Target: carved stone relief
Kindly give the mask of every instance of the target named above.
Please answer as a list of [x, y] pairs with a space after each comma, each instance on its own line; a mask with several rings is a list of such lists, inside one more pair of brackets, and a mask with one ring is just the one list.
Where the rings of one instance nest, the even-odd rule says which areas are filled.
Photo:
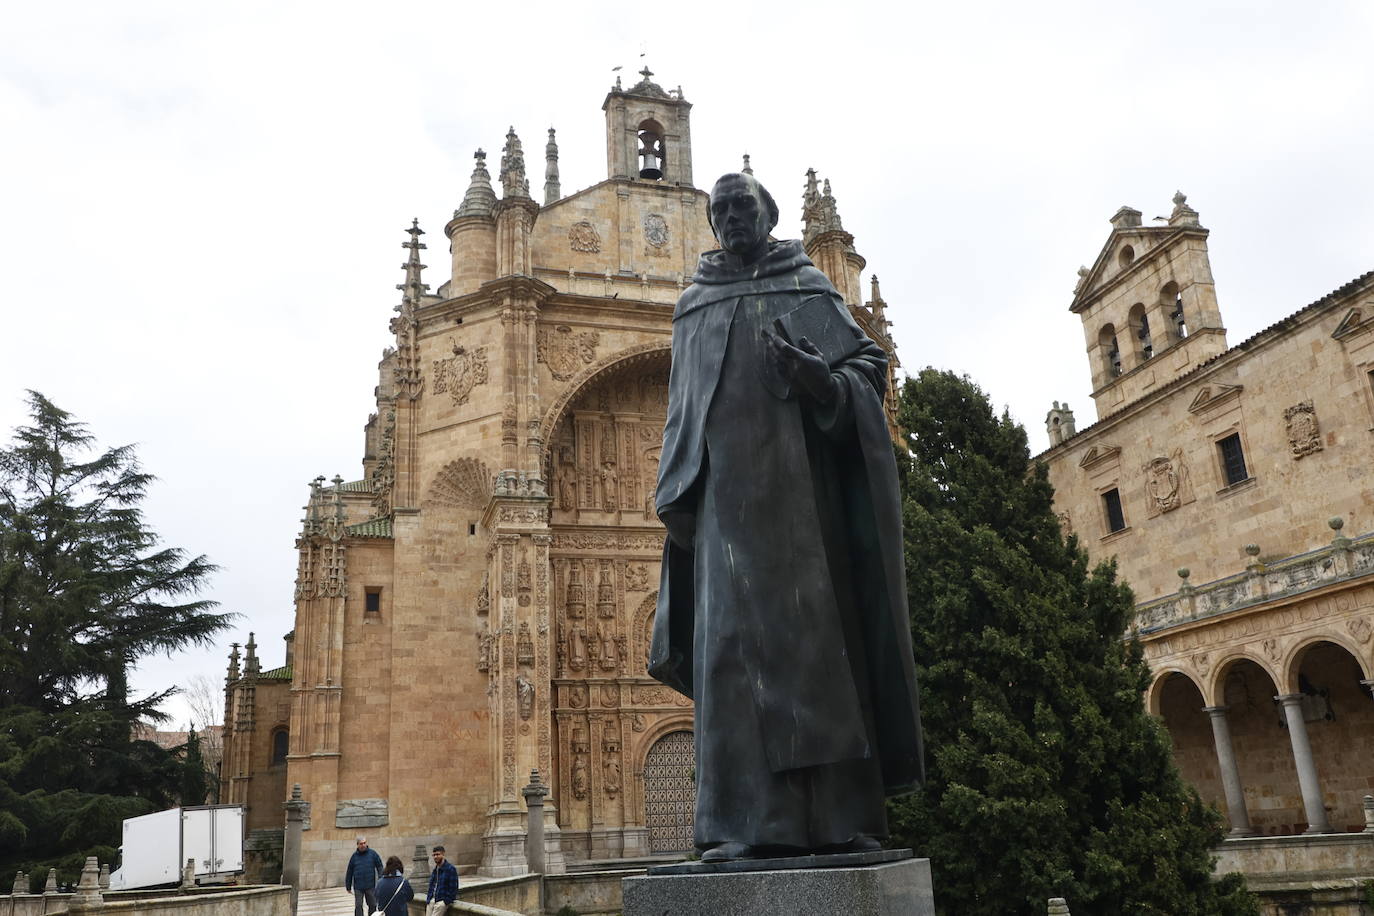
[[521, 622], [519, 627], [517, 643], [517, 663], [524, 666], [532, 666], [534, 662], [534, 652], [530, 629], [527, 622]]
[[644, 217], [643, 226], [644, 236], [651, 249], [659, 250], [668, 245], [670, 238], [669, 228], [666, 219], [659, 213], [650, 213]]
[[595, 227], [588, 221], [584, 220], [573, 224], [569, 230], [569, 237], [570, 249], [574, 251], [597, 253], [601, 250], [601, 240]]
[[1318, 423], [1312, 401], [1308, 400], [1287, 408], [1284, 413], [1288, 438], [1293, 459], [1297, 460], [1323, 449]]
[[1185, 503], [1193, 501], [1189, 484], [1189, 471], [1183, 459], [1182, 449], [1175, 449], [1169, 457], [1160, 456], [1153, 459], [1143, 467], [1147, 501], [1147, 514], [1152, 517], [1175, 510]]
[[430, 487], [426, 501], [439, 506], [465, 508], [480, 510], [486, 507], [491, 491], [491, 475], [484, 463], [474, 458], [462, 458], [448, 463], [436, 475]]
[[625, 572], [625, 586], [628, 591], [635, 592], [648, 592], [650, 584], [648, 566], [644, 563], [627, 563], [624, 568]]
[[486, 347], [467, 348], [454, 342], [452, 348], [453, 356], [433, 361], [434, 389], [435, 393], [450, 393], [455, 406], [461, 406], [467, 402], [472, 391], [478, 385], [485, 384], [488, 377]]
[[533, 712], [535, 691], [534, 685], [523, 675], [518, 675], [516, 679], [516, 692], [520, 718], [524, 720], [529, 720]]
[[570, 326], [559, 325], [551, 328], [541, 328], [538, 333], [537, 344], [537, 360], [549, 366], [550, 372], [556, 380], [567, 381], [583, 366], [594, 361], [600, 335], [594, 331], [586, 331], [575, 334]]

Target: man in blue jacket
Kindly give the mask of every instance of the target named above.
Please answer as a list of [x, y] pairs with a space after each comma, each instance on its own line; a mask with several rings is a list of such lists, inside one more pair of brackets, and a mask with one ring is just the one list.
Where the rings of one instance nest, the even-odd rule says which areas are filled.
[[365, 836], [357, 836], [356, 850], [350, 857], [346, 871], [344, 884], [346, 889], [354, 894], [355, 900], [354, 916], [363, 916], [363, 905], [366, 900], [368, 916], [375, 912], [377, 908], [375, 889], [378, 877], [383, 870], [383, 864], [378, 852], [370, 849]]
[[444, 914], [457, 897], [459, 886], [458, 874], [454, 865], [446, 860], [444, 845], [435, 845], [432, 851], [434, 867], [430, 875], [426, 899], [426, 916], [438, 916]]

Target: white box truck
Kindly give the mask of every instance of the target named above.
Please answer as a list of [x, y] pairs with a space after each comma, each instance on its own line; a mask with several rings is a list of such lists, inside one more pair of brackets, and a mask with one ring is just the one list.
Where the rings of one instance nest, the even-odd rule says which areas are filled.
[[196, 878], [218, 882], [243, 871], [244, 808], [238, 805], [213, 805], [174, 808], [123, 821], [123, 840], [120, 850], [120, 867], [110, 874], [110, 890], [125, 890], [181, 883], [181, 868], [189, 858], [194, 860]]

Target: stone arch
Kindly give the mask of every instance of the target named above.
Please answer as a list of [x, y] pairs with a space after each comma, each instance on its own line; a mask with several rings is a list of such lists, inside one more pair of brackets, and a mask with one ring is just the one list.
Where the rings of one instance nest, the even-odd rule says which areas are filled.
[[[1259, 834], [1290, 834], [1306, 828], [1303, 799], [1283, 711], [1274, 698], [1281, 692], [1273, 666], [1251, 652], [1243, 650], [1227, 653], [1217, 665], [1207, 706], [1223, 708], [1241, 786], [1252, 828]], [[1222, 796], [1214, 788], [1203, 793], [1204, 800], [1222, 803]]]
[[1183, 777], [1209, 801], [1224, 803], [1224, 792], [1217, 770], [1217, 760], [1212, 726], [1202, 685], [1192, 673], [1175, 668], [1162, 674], [1152, 687], [1156, 712], [1168, 735], [1175, 764]]
[[[656, 588], [646, 596], [636, 609], [632, 619], [633, 649], [635, 664], [646, 663], [652, 636], [652, 628], [657, 604], [658, 592]], [[647, 670], [641, 671], [636, 670], [636, 674], [647, 674]]]
[[492, 478], [486, 465], [477, 458], [467, 457], [448, 462], [435, 474], [426, 493], [425, 503], [445, 507], [483, 510], [490, 499], [492, 488]]
[[1280, 688], [1282, 678], [1272, 665], [1245, 646], [1228, 652], [1217, 662], [1203, 695], [1208, 704], [1214, 706], [1225, 705], [1225, 681], [1231, 670], [1238, 662], [1247, 661], [1254, 663], [1267, 675], [1274, 686], [1276, 693]]
[[668, 339], [661, 341], [629, 347], [613, 355], [597, 361], [577, 373], [555, 399], [541, 421], [540, 432], [543, 449], [542, 459], [546, 470], [550, 464], [555, 432], [563, 420], [570, 406], [586, 389], [627, 369], [638, 367], [648, 367], [660, 362], [667, 364], [671, 354], [671, 345]]
[[1299, 689], [1299, 675], [1303, 661], [1309, 650], [1322, 643], [1330, 643], [1350, 654], [1365, 680], [1371, 678], [1369, 666], [1356, 645], [1343, 636], [1332, 633], [1320, 633], [1310, 635], [1300, 640], [1291, 648], [1282, 661], [1281, 668], [1283, 680], [1278, 684], [1284, 693], [1296, 693]]
[[1205, 683], [1188, 671], [1179, 666], [1171, 666], [1158, 671], [1146, 691], [1146, 702], [1147, 710], [1151, 715], [1160, 716], [1160, 700], [1165, 682], [1173, 675], [1181, 675], [1192, 682], [1202, 697], [1206, 698], [1206, 688]]

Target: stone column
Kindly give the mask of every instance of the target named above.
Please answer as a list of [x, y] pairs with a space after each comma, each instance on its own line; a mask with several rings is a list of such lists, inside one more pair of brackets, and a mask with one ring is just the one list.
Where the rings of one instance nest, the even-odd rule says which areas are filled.
[[1276, 697], [1283, 705], [1299, 780], [1300, 788], [1309, 825], [1306, 834], [1319, 834], [1331, 832], [1324, 806], [1317, 771], [1311, 750], [1302, 708], [1302, 694], [1289, 694]]
[[1230, 836], [1250, 836], [1253, 832], [1249, 819], [1243, 789], [1230, 735], [1225, 706], [1203, 707], [1210, 718], [1231, 825]]
[[303, 800], [300, 783], [294, 783], [289, 801], [282, 803], [286, 813], [286, 822], [283, 845], [283, 865], [280, 883], [291, 887], [290, 897], [292, 914], [296, 913], [300, 880], [299, 876], [302, 838], [302, 824], [303, 812], [307, 802]]
[[521, 789], [527, 806], [526, 856], [530, 872], [543, 875], [545, 869], [544, 828], [543, 803], [549, 792], [548, 786], [542, 785], [538, 769], [532, 769], [529, 783]]
[[416, 844], [414, 850], [412, 861], [412, 869], [409, 881], [417, 895], [427, 894], [430, 856], [426, 846], [422, 844]]

